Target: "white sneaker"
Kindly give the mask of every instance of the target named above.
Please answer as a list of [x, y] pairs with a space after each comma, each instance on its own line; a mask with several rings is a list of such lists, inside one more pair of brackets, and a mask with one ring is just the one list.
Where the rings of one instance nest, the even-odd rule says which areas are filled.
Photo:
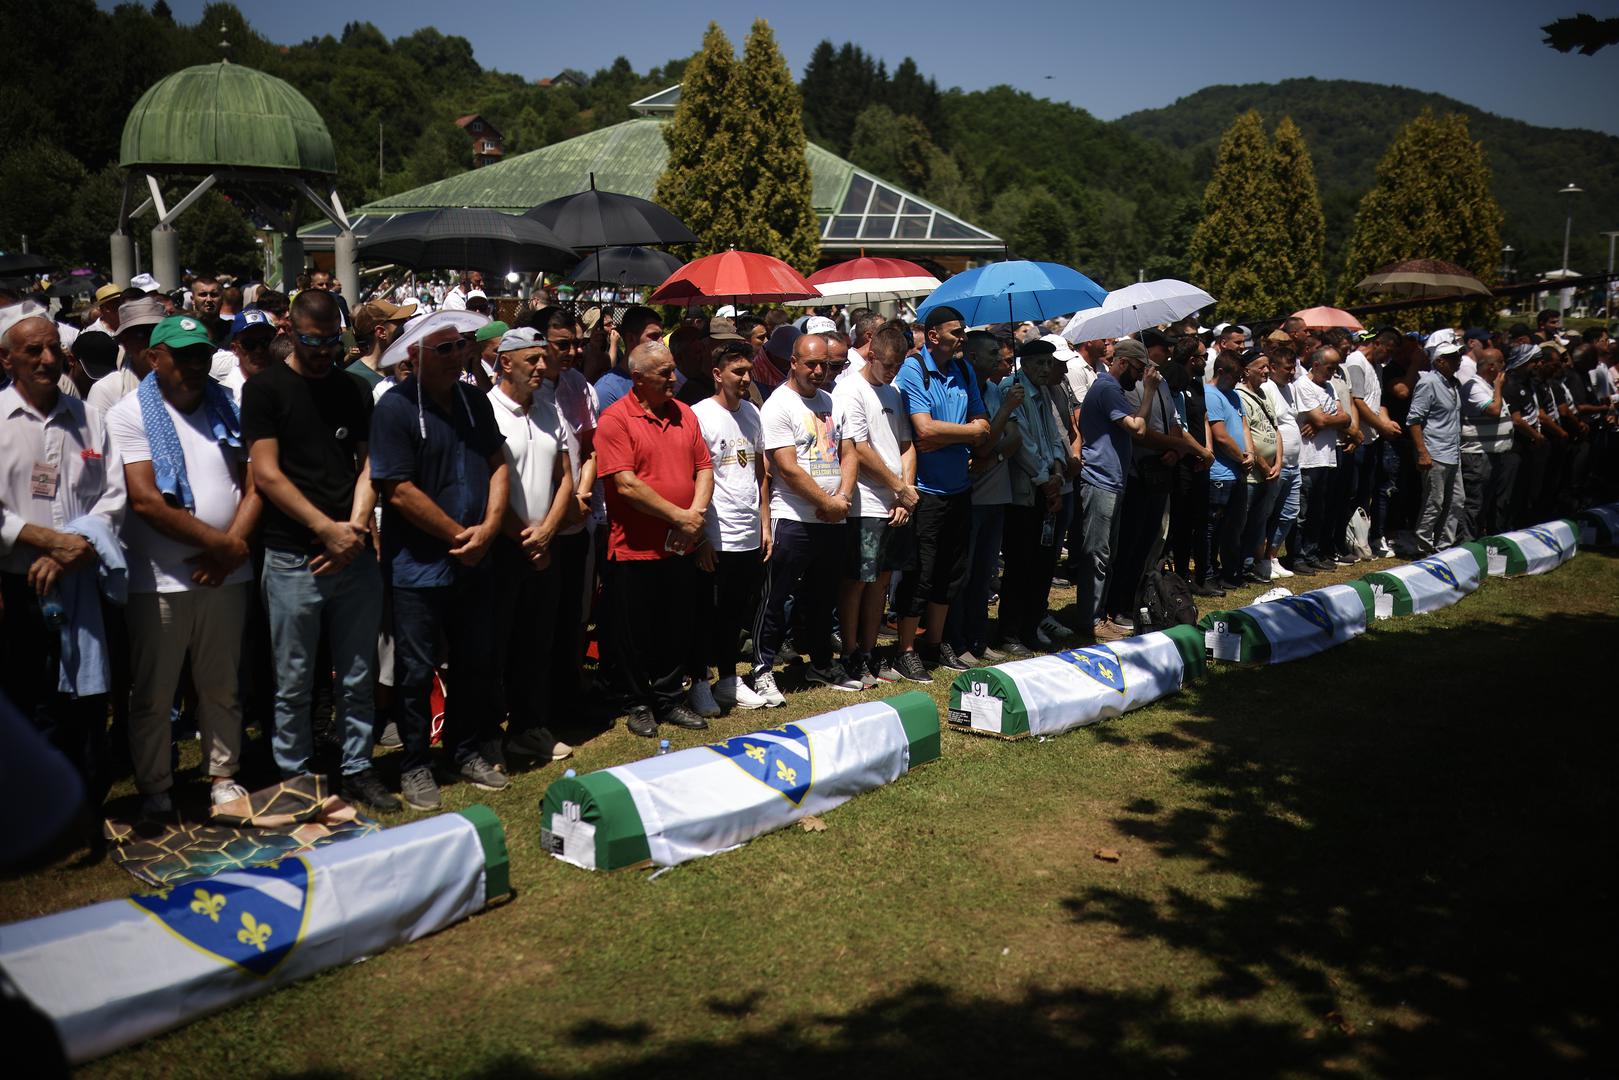
[[771, 703], [765, 698], [756, 693], [739, 677], [733, 674], [717, 680], [713, 686], [713, 697], [722, 707], [751, 710], [768, 707]]
[[1278, 561], [1274, 560], [1264, 560], [1269, 566], [1270, 580], [1289, 578], [1295, 576], [1293, 572], [1289, 570]]
[[1381, 558], [1391, 558], [1395, 556], [1395, 551], [1390, 545], [1386, 538], [1379, 538], [1373, 547], [1376, 557]]
[[786, 699], [777, 686], [773, 673], [769, 670], [754, 674], [752, 686], [754, 693], [772, 707], [777, 707], [786, 705]]
[[694, 679], [688, 697], [688, 702], [691, 709], [699, 715], [706, 718], [717, 717], [721, 715], [721, 710], [711, 690], [710, 685], [705, 678]]
[[572, 755], [575, 750], [569, 745], [559, 740], [554, 743], [551, 760], [556, 761], [566, 758]]
[[218, 806], [236, 799], [248, 797], [248, 792], [243, 786], [232, 780], [224, 783], [216, 783], [211, 785], [211, 806]]
[[1271, 560], [1264, 558], [1255, 558], [1252, 568], [1254, 575], [1262, 581], [1267, 582], [1271, 581], [1276, 572]]

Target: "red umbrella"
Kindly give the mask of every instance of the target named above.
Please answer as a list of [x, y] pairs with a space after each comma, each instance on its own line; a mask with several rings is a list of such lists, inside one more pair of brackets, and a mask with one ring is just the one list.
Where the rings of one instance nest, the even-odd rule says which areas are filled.
[[1320, 306], [1297, 311], [1290, 317], [1303, 319], [1307, 329], [1318, 330], [1341, 328], [1359, 331], [1363, 328], [1361, 323], [1351, 314], [1341, 309], [1324, 306]]
[[863, 256], [818, 270], [806, 280], [819, 291], [819, 297], [797, 302], [792, 306], [817, 306], [888, 300], [908, 299], [927, 295], [939, 286], [939, 280], [920, 265], [901, 259]]
[[788, 264], [771, 256], [751, 252], [728, 250], [693, 260], [671, 275], [647, 300], [654, 304], [685, 304], [731, 302], [777, 303], [820, 296], [820, 292]]

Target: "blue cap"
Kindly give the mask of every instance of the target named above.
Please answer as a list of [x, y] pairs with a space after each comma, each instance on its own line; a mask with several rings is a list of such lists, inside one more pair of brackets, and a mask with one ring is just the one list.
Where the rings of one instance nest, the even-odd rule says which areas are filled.
[[246, 330], [261, 326], [267, 327], [274, 333], [279, 329], [269, 313], [257, 308], [249, 307], [236, 314], [233, 320], [231, 330], [232, 341]]
[[1473, 327], [1466, 330], [1463, 336], [1463, 340], [1479, 340], [1488, 343], [1491, 339], [1490, 333], [1487, 329], [1480, 327]]
[[777, 360], [786, 361], [791, 359], [793, 347], [798, 337], [802, 336], [802, 332], [795, 326], [789, 323], [777, 327], [771, 334], [764, 347], [766, 353]]

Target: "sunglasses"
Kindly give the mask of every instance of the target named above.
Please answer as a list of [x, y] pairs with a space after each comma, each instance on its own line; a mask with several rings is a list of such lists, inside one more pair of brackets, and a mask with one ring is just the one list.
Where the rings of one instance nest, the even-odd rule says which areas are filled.
[[423, 344], [422, 348], [442, 356], [447, 355], [464, 348], [473, 343], [463, 338], [457, 338], [452, 340], [439, 343], [431, 346]]
[[341, 343], [342, 337], [341, 333], [326, 336], [298, 333], [296, 337], [299, 344], [311, 348], [328, 348], [333, 347]]
[[576, 338], [561, 340], [547, 339], [549, 345], [563, 352], [580, 351], [586, 347], [586, 342]]

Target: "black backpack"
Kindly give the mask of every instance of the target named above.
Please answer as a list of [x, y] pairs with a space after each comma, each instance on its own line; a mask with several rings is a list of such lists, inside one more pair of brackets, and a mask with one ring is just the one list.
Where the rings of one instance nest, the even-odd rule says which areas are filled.
[[1198, 620], [1198, 613], [1194, 599], [1186, 581], [1173, 571], [1164, 568], [1149, 570], [1144, 578], [1141, 590], [1141, 605], [1146, 608], [1149, 625], [1153, 630], [1178, 625], [1195, 625]]

